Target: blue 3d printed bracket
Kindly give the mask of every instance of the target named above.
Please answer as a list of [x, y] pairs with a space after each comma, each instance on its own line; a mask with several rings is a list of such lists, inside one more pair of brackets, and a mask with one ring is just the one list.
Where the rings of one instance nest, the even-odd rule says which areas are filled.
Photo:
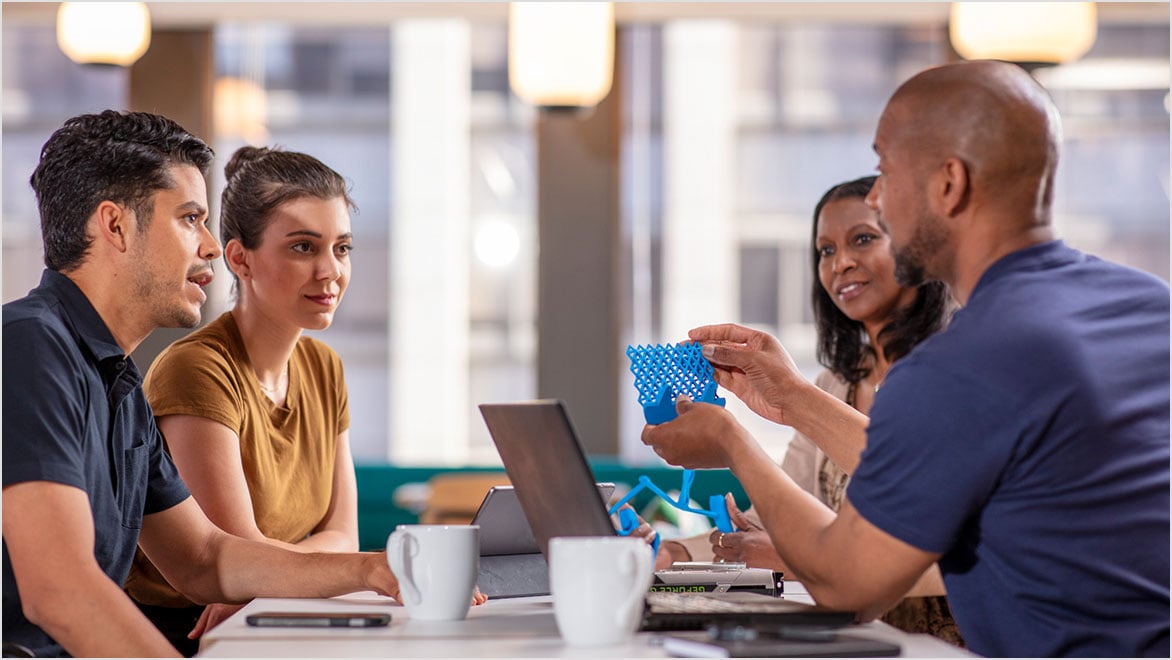
[[[723, 406], [726, 400], [717, 396], [712, 366], [701, 354], [701, 345], [692, 342], [666, 345], [628, 346], [626, 353], [630, 361], [630, 371], [635, 375], [635, 384], [647, 423], [660, 424], [676, 419], [676, 399], [681, 395], [688, 395], [692, 400]], [[644, 475], [639, 477], [639, 483], [610, 508], [610, 515], [619, 514], [620, 535], [628, 535], [639, 526], [638, 516], [630, 507], [622, 508], [643, 489], [648, 489], [677, 509], [710, 517], [719, 530], [726, 533], [734, 531], [723, 495], [712, 495], [709, 499], [709, 509], [700, 509], [690, 506], [690, 491], [695, 475], [695, 470], [685, 469], [682, 473], [682, 483], [678, 499], [673, 499]], [[652, 548], [658, 550], [659, 540], [657, 536]]]

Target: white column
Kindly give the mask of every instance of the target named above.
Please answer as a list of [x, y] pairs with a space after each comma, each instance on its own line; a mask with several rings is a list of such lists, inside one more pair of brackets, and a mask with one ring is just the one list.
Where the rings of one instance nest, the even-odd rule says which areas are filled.
[[663, 114], [664, 130], [663, 322], [663, 342], [685, 340], [687, 330], [698, 325], [736, 320], [738, 302], [737, 261], [733, 177], [736, 136], [737, 54], [737, 27], [730, 21], [681, 20], [665, 25], [663, 40], [664, 84]]
[[388, 436], [388, 458], [395, 463], [463, 463], [468, 454], [470, 189], [469, 178], [470, 29], [466, 21], [457, 19], [419, 19], [399, 21], [392, 27], [392, 183], [391, 358], [390, 430]]
[[[663, 233], [663, 318], [661, 342], [686, 340], [688, 330], [699, 325], [739, 321], [738, 235], [734, 179], [737, 131], [738, 29], [733, 22], [710, 20], [680, 20], [665, 25], [663, 37], [664, 210]], [[721, 390], [730, 411], [755, 432], [759, 431], [751, 420], [757, 417], [735, 398]], [[649, 452], [644, 447], [624, 442], [623, 456], [629, 460], [646, 460]]]

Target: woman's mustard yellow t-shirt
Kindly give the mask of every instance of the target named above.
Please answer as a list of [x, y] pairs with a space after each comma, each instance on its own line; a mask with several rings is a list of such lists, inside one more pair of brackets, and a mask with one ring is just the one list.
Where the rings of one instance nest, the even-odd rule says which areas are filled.
[[[153, 363], [144, 380], [144, 389], [156, 417], [171, 415], [193, 415], [223, 424], [239, 436], [242, 463], [258, 528], [267, 537], [290, 543], [301, 541], [323, 521], [331, 498], [338, 435], [349, 428], [348, 398], [340, 359], [326, 344], [303, 335], [289, 360], [288, 390], [284, 406], [278, 406], [263, 394], [230, 311], [167, 348]], [[125, 587], [132, 597], [143, 604], [178, 607], [192, 604], [172, 589], [140, 550], [137, 554]]]

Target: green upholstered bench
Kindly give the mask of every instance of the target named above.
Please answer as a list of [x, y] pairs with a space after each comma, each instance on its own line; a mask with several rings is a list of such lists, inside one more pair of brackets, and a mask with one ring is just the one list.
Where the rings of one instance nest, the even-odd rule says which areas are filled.
[[[357, 482], [360, 547], [364, 550], [384, 549], [387, 537], [397, 524], [410, 524], [418, 522], [419, 511], [401, 507], [395, 501], [395, 492], [404, 485], [417, 484], [422, 488], [433, 475], [450, 472], [501, 472], [499, 467], [478, 467], [398, 466], [382, 463], [359, 463], [356, 467]], [[624, 490], [637, 484], [639, 476], [646, 475], [658, 486], [666, 491], [678, 490], [681, 484], [680, 469], [660, 466], [642, 467], [624, 465], [613, 460], [591, 459], [591, 464], [596, 480], [614, 482]], [[749, 503], [740, 484], [728, 470], [698, 470], [691, 493], [693, 499], [706, 507], [708, 495], [731, 492], [740, 508], [747, 510]], [[645, 490], [632, 501], [636, 510], [642, 510], [655, 495]]]

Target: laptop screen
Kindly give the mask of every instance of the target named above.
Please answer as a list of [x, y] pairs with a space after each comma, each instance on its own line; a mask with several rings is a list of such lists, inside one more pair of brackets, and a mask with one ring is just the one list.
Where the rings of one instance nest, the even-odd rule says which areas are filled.
[[614, 536], [616, 531], [603, 503], [596, 495], [596, 482], [562, 402], [554, 399], [527, 402], [492, 404], [481, 404], [479, 408], [540, 549], [548, 559], [548, 539], [561, 536]]

